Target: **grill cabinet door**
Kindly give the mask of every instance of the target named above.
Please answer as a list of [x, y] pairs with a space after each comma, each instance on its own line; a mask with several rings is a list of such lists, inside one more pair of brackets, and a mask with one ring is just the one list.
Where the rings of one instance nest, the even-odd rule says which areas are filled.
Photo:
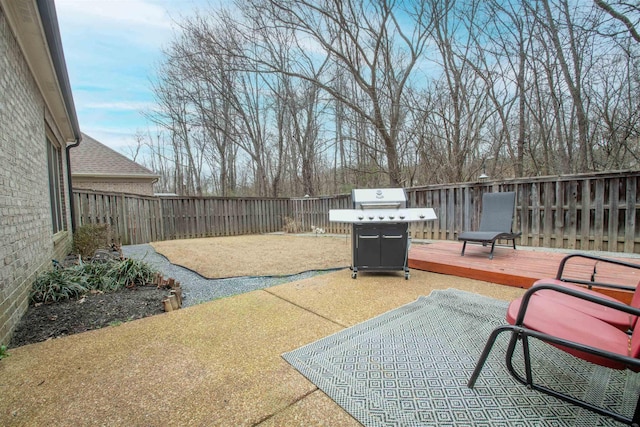
[[356, 267], [372, 267], [377, 268], [380, 264], [380, 234], [378, 229], [374, 227], [364, 227], [358, 230], [357, 237], [357, 245], [354, 262]]
[[386, 227], [380, 231], [381, 240], [380, 241], [381, 246], [380, 251], [380, 267], [397, 268], [404, 267], [407, 248], [407, 224], [394, 224]]
[[405, 265], [405, 261], [407, 248], [408, 226], [405, 222], [401, 224], [356, 224], [354, 228], [354, 267], [366, 269], [393, 270], [403, 269]]

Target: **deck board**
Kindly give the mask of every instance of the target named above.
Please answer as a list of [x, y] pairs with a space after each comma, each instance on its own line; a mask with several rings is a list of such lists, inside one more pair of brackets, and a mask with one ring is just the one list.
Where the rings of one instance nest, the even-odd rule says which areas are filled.
[[[412, 243], [408, 257], [408, 266], [415, 269], [468, 278], [527, 289], [537, 280], [547, 278], [555, 278], [561, 259], [568, 254], [564, 252], [523, 249], [514, 250], [506, 246], [495, 247], [493, 261], [488, 258], [490, 248], [481, 245], [467, 244], [465, 255], [461, 256], [462, 243], [447, 241], [438, 241], [426, 244]], [[630, 271], [626, 269], [621, 275], [620, 268], [598, 263], [596, 277], [599, 282], [636, 286], [640, 280], [640, 270]], [[573, 278], [588, 280], [593, 272], [594, 261], [582, 260], [575, 260], [565, 268], [565, 274]], [[602, 292], [629, 303], [631, 299], [631, 292], [604, 290]], [[633, 262], [627, 258], [617, 258]]]

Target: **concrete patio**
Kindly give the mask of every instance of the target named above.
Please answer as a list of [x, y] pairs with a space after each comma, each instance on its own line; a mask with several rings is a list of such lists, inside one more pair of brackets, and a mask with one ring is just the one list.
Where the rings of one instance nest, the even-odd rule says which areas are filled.
[[181, 310], [94, 331], [12, 349], [9, 357], [0, 361], [0, 425], [134, 425], [155, 426], [178, 425], [262, 426], [301, 425], [351, 426], [360, 424], [281, 358], [281, 354], [410, 302], [437, 289], [456, 288], [510, 301], [523, 293], [522, 289], [452, 276], [413, 270], [407, 282], [401, 274], [362, 274], [352, 281], [349, 269], [307, 279], [217, 300]]

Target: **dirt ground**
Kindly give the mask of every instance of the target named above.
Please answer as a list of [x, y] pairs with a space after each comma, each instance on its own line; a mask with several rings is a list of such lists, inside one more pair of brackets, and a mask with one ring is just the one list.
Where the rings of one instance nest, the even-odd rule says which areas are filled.
[[11, 348], [108, 326], [115, 326], [120, 323], [153, 315], [163, 313], [162, 299], [168, 294], [167, 290], [159, 289], [155, 286], [144, 286], [130, 289], [126, 288], [117, 292], [96, 294], [89, 294], [78, 300], [71, 300], [50, 304], [43, 304], [38, 306], [30, 305], [14, 333], [9, 347]]
[[[152, 246], [174, 263], [187, 267], [206, 277], [219, 278], [238, 276], [264, 276], [293, 274], [305, 271], [349, 266], [351, 259], [350, 240], [344, 237], [340, 238], [325, 236], [255, 235], [155, 242]], [[90, 294], [80, 299], [36, 306], [30, 305], [13, 335], [10, 348], [109, 326], [115, 326], [123, 322], [163, 313], [162, 300], [169, 292], [152, 286], [144, 286], [112, 293]]]
[[340, 267], [348, 267], [351, 263], [351, 241], [349, 237], [337, 237], [318, 235], [301, 236], [278, 234], [222, 237], [155, 242], [151, 244], [156, 251], [164, 255], [173, 263], [192, 269], [209, 278], [220, 278], [236, 276], [266, 276], [294, 274], [310, 270], [319, 270]]

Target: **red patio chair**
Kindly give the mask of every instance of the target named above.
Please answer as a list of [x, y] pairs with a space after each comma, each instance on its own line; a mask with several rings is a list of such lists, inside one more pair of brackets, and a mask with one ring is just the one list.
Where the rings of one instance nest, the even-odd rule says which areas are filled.
[[[621, 302], [594, 289], [612, 289], [633, 292], [632, 300], [630, 305], [636, 308], [640, 308], [640, 286], [635, 287], [605, 282], [598, 280], [598, 267], [607, 264], [621, 268], [615, 271], [628, 276], [632, 274], [640, 276], [640, 265], [628, 262], [586, 254], [572, 254], [563, 258], [559, 266], [555, 279], [542, 279], [535, 282], [533, 286], [540, 284], [554, 284], [602, 298], [621, 303]], [[604, 321], [624, 331], [634, 330], [637, 320], [637, 316], [632, 316], [627, 313], [564, 294], [547, 290], [541, 290], [535, 293], [536, 297], [541, 296], [552, 298], [554, 302], [562, 304]], [[594, 262], [589, 280], [572, 277], [566, 271], [569, 262], [578, 259], [593, 260]]]
[[[511, 337], [506, 353], [506, 362], [508, 370], [515, 379], [533, 389], [630, 425], [640, 426], [640, 396], [632, 417], [628, 417], [542, 385], [534, 383], [529, 342], [530, 337], [546, 342], [578, 358], [600, 365], [615, 369], [630, 369], [636, 372], [640, 371], [640, 328], [636, 328], [631, 335], [601, 320], [557, 302], [546, 296], [542, 297], [534, 295], [543, 290], [548, 290], [622, 311], [635, 316], [640, 315], [640, 309], [604, 298], [554, 284], [539, 284], [526, 292], [522, 298], [514, 301], [510, 304], [506, 316], [509, 324], [496, 328], [489, 337], [468, 384], [470, 388], [474, 387], [476, 381], [497, 338], [503, 332], [511, 332]], [[513, 357], [518, 340], [522, 341], [525, 373], [524, 377], [513, 368]]]

